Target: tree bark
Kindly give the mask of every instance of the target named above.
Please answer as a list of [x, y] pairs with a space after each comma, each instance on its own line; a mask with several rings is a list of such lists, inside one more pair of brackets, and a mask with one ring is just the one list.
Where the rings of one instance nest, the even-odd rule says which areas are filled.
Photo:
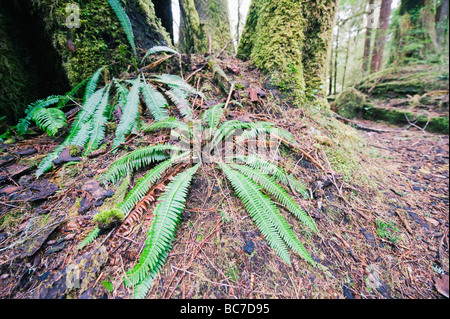
[[376, 0], [370, 0], [369, 3], [367, 21], [367, 25], [365, 39], [363, 58], [363, 63], [362, 68], [363, 74], [366, 74], [368, 70], [370, 62], [371, 43], [372, 41], [372, 31], [374, 23], [375, 1]]
[[376, 32], [376, 36], [373, 51], [371, 65], [371, 73], [378, 72], [381, 68], [383, 60], [383, 54], [385, 46], [386, 40], [386, 35], [389, 24], [390, 16], [391, 14], [392, 0], [382, 0], [381, 7], [380, 11], [379, 24], [378, 28]]
[[299, 1], [295, 0], [253, 0], [250, 9], [243, 35], [238, 51], [239, 55], [249, 58], [261, 69], [270, 74], [270, 82], [293, 96], [298, 103], [326, 95], [326, 77], [329, 64], [330, 51], [332, 38], [332, 30], [335, 23], [336, 9], [338, 5], [338, 0]]
[[[130, 48], [125, 33], [112, 9], [105, 0], [78, 1], [68, 0], [34, 0], [32, 1], [4, 1], [0, 6], [0, 78], [2, 82], [2, 91], [10, 93], [1, 96], [6, 98], [6, 103], [0, 97], [0, 113], [6, 112], [12, 121], [22, 117], [27, 104], [54, 94], [64, 94], [72, 87], [92, 75], [99, 67], [108, 65], [109, 76], [115, 76], [123, 72], [130, 63], [131, 52], [123, 54], [123, 48]], [[141, 53], [156, 45], [171, 45], [170, 37], [157, 17], [151, 0], [128, 0], [124, 6], [132, 25], [137, 51]], [[66, 9], [69, 4], [79, 6], [79, 26], [68, 24], [68, 17], [73, 13]], [[3, 51], [3, 43], [7, 43], [8, 51]], [[3, 71], [8, 69], [13, 66], [13, 72]], [[13, 108], [14, 112], [8, 111], [7, 108]], [[8, 40], [3, 41], [3, 33]], [[20, 94], [16, 91], [20, 88]]]
[[449, 0], [443, 0], [441, 5], [439, 18], [437, 28], [437, 34], [439, 46], [442, 48], [445, 43], [448, 36], [447, 32], [445, 32], [449, 29], [447, 29], [449, 14]]
[[[227, 1], [221, 0], [180, 0], [180, 4], [182, 19], [180, 38], [180, 49], [184, 52], [190, 52], [203, 53], [207, 50], [208, 44], [208, 39], [211, 39], [211, 49], [214, 51], [219, 51], [232, 39], [229, 18], [228, 6]], [[230, 46], [228, 50], [233, 51], [233, 46]]]

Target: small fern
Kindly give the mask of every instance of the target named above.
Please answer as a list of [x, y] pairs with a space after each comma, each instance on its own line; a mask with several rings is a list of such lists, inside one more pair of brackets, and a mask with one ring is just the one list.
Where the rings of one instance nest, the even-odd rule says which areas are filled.
[[57, 108], [41, 108], [33, 113], [33, 119], [36, 123], [40, 129], [41, 129], [51, 136], [55, 136], [59, 129], [67, 125], [66, 118], [64, 112]]
[[124, 9], [121, 5], [119, 0], [108, 0], [108, 2], [115, 13], [121, 25], [124, 30], [130, 45], [134, 54], [134, 56], [137, 56], [137, 52], [134, 37], [132, 26], [129, 18]]
[[81, 250], [86, 246], [93, 242], [99, 235], [101, 231], [100, 228], [96, 227], [82, 240], [78, 247], [78, 250]]
[[[140, 201], [144, 199], [156, 183], [169, 168], [182, 161], [186, 164], [186, 169], [174, 176], [162, 195], [157, 199], [158, 203], [153, 212], [155, 219], [147, 236], [144, 249], [136, 266], [127, 272], [125, 284], [135, 287], [135, 298], [144, 298], [156, 275], [163, 265], [170, 250], [187, 198], [187, 194], [192, 180], [201, 165], [212, 165], [221, 170], [262, 234], [281, 259], [290, 265], [290, 250], [313, 265], [314, 261], [299, 240], [275, 204], [277, 202], [313, 232], [319, 233], [315, 223], [288, 193], [290, 187], [304, 190], [304, 186], [277, 164], [255, 155], [243, 155], [221, 158], [219, 154], [215, 154], [215, 150], [220, 150], [223, 141], [240, 129], [247, 129], [240, 136], [254, 136], [254, 130], [265, 133], [272, 132], [281, 140], [291, 137], [290, 133], [277, 128], [271, 123], [245, 123], [237, 121], [223, 121], [224, 116], [223, 103], [212, 107], [204, 112], [201, 117], [202, 121], [187, 124], [174, 118], [166, 119], [149, 125], [144, 131], [149, 132], [168, 129], [181, 131], [185, 137], [191, 140], [198, 137], [201, 132], [207, 131], [203, 143], [207, 151], [198, 156], [189, 143], [180, 143], [176, 146], [160, 144], [137, 150], [113, 163], [105, 173], [103, 178], [105, 181], [116, 182], [125, 176], [154, 163], [160, 151], [175, 151], [171, 157], [165, 157], [144, 176], [130, 192], [119, 208], [127, 216]], [[192, 159], [201, 161], [196, 166], [190, 166]], [[235, 148], [243, 147], [236, 142]]]

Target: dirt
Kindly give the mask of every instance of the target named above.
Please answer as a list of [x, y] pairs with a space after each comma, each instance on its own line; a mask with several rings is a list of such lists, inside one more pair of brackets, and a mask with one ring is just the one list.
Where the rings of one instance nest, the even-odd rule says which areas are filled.
[[[219, 171], [206, 166], [193, 182], [186, 208], [167, 262], [148, 294], [147, 298], [206, 298], [367, 299], [443, 299], [449, 271], [448, 252], [449, 136], [421, 132], [415, 128], [398, 127], [367, 121], [356, 122], [372, 131], [358, 131], [366, 140], [375, 165], [384, 172], [385, 183], [378, 183], [378, 194], [368, 192], [320, 169], [300, 152], [290, 158], [296, 162], [295, 174], [305, 182], [315, 198], [308, 201], [297, 195], [296, 201], [313, 217], [322, 237], [303, 229], [289, 214], [283, 214], [319, 266], [315, 268], [293, 254], [291, 266], [285, 264], [268, 245]], [[127, 152], [123, 150], [114, 155], [108, 152], [100, 152], [91, 158], [81, 158], [80, 162], [60, 165], [37, 182], [32, 173], [43, 156], [60, 142], [45, 135], [39, 135], [0, 147], [3, 151], [0, 155], [0, 232], [0, 298], [131, 298], [133, 290], [123, 285], [124, 273], [138, 261], [152, 218], [150, 205], [146, 211], [136, 216], [138, 222], [123, 236], [113, 230], [103, 230], [98, 239], [80, 251], [78, 246], [94, 227], [91, 217], [108, 204], [111, 196], [120, 192], [118, 186], [99, 186], [94, 180], [116, 159]], [[263, 118], [272, 120], [297, 135], [305, 133], [303, 122], [285, 121], [274, 113], [283, 111], [274, 100], [269, 100], [260, 74], [246, 64], [234, 59], [226, 59], [220, 65], [240, 84], [232, 96], [234, 100], [250, 108], [252, 116], [242, 110], [237, 103], [230, 103], [231, 115], [250, 121]], [[140, 134], [128, 139], [127, 150], [154, 143], [162, 137]], [[218, 85], [211, 81], [207, 95], [211, 100], [226, 101]], [[10, 176], [17, 167], [29, 167], [22, 174]], [[198, 74], [207, 79], [214, 77], [206, 71]], [[195, 77], [193, 83], [202, 84], [201, 78]], [[275, 100], [280, 96], [274, 91]]]

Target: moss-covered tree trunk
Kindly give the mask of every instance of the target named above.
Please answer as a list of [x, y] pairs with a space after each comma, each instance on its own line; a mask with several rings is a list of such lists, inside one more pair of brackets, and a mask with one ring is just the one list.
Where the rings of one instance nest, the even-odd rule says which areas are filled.
[[326, 96], [326, 80], [332, 37], [332, 30], [334, 26], [338, 0], [299, 1], [295, 0], [253, 0], [250, 9], [238, 53], [241, 56], [249, 58], [261, 69], [270, 74], [271, 82], [295, 97], [296, 104], [312, 99]]
[[232, 40], [229, 18], [228, 4], [226, 0], [180, 0], [180, 4], [182, 20], [180, 31], [180, 50], [184, 52], [189, 52], [204, 53], [208, 48], [211, 42], [211, 49], [217, 51], [223, 48], [228, 42]]
[[[28, 103], [52, 94], [61, 94], [91, 75], [101, 66], [109, 66], [109, 74], [116, 75], [130, 64], [131, 51], [125, 34], [114, 12], [106, 0], [77, 1], [69, 0], [33, 0], [31, 1], [4, 1], [0, 7], [0, 65], [2, 85], [2, 98], [0, 98], [0, 117], [4, 114], [9, 116], [12, 112], [7, 110], [13, 109], [14, 116], [10, 116], [12, 122], [23, 115], [23, 111]], [[155, 45], [171, 45], [170, 37], [157, 16], [152, 0], [128, 0], [124, 6], [132, 24], [137, 48], [140, 53]]]

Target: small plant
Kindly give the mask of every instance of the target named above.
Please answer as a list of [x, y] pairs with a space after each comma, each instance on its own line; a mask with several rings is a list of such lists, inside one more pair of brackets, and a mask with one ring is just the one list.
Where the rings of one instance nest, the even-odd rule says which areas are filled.
[[[116, 183], [125, 177], [147, 166], [153, 166], [130, 192], [123, 203], [118, 206], [127, 219], [137, 209], [142, 211], [146, 208], [146, 204], [158, 201], [153, 211], [154, 219], [138, 264], [126, 274], [125, 284], [135, 287], [135, 297], [143, 298], [151, 286], [154, 278], [164, 264], [176, 233], [185, 205], [192, 180], [199, 171], [206, 169], [218, 169], [228, 181], [270, 246], [274, 249], [283, 261], [290, 264], [289, 249], [315, 266], [315, 263], [281, 214], [274, 202], [278, 202], [309, 228], [317, 233], [317, 229], [313, 221], [290, 196], [285, 188], [289, 187], [307, 198], [308, 193], [303, 185], [293, 176], [268, 158], [265, 150], [254, 153], [250, 141], [259, 138], [260, 143], [266, 145], [268, 136], [289, 146], [295, 146], [296, 142], [291, 134], [268, 122], [246, 123], [234, 120], [225, 122], [223, 103], [210, 108], [203, 113], [200, 121], [191, 121], [187, 123], [173, 118], [156, 122], [145, 128], [144, 133], [167, 129], [171, 130], [172, 143], [154, 145], [136, 150], [121, 158], [112, 164], [102, 177], [103, 182]], [[181, 164], [183, 165], [179, 172], [173, 176], [159, 198], [154, 198], [153, 188], [170, 168]], [[280, 153], [278, 148], [271, 155]], [[227, 146], [231, 153], [223, 151]]]
[[386, 223], [380, 220], [376, 221], [378, 227], [377, 228], [376, 232], [379, 237], [388, 239], [393, 243], [397, 243], [399, 239], [399, 238], [396, 234], [398, 233], [399, 229], [394, 225], [390, 222]]

